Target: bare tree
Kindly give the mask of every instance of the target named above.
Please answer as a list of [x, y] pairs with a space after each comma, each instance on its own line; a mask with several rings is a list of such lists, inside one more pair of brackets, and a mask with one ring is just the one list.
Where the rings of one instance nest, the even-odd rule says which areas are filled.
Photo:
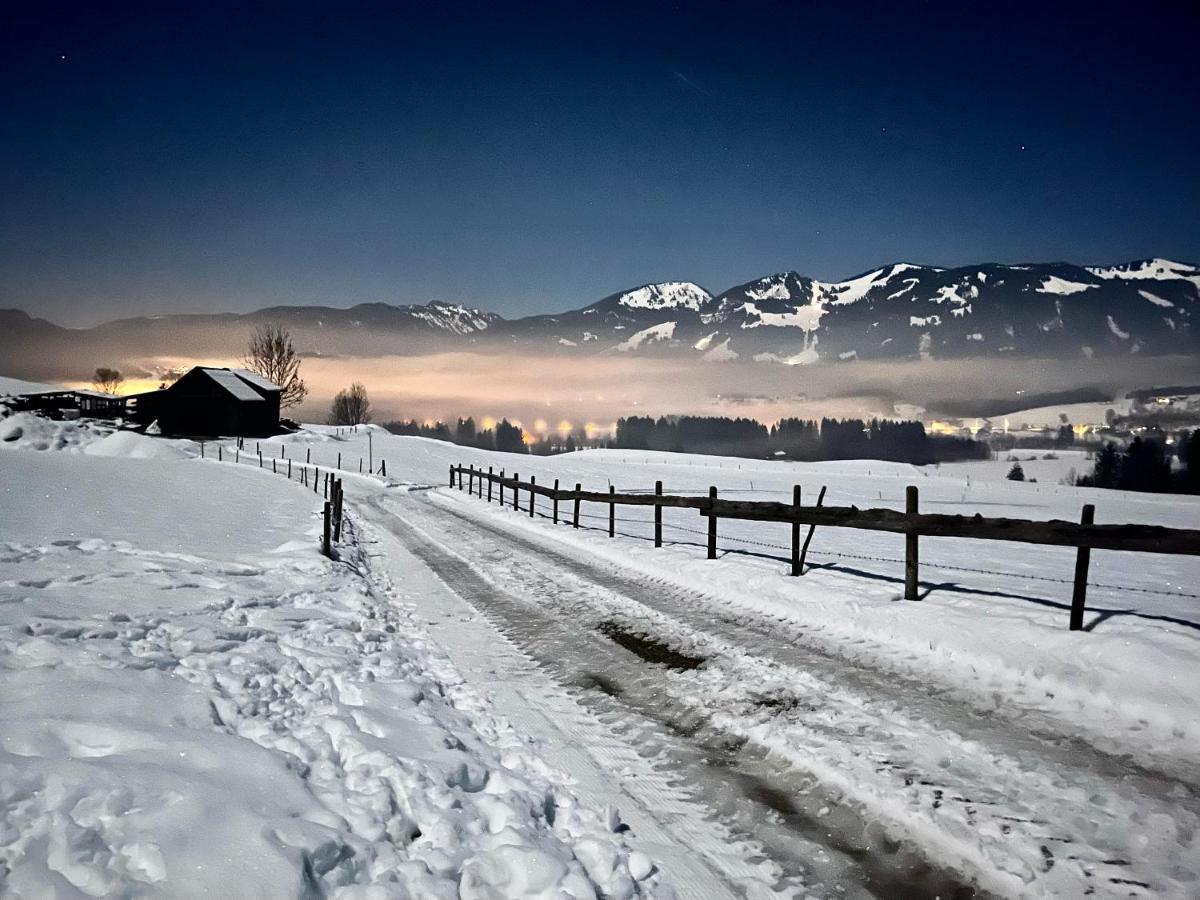
[[364, 385], [355, 381], [349, 389], [339, 391], [334, 398], [328, 423], [332, 425], [355, 425], [369, 423], [372, 417], [370, 409], [370, 402]]
[[116, 394], [125, 377], [117, 370], [109, 367], [99, 367], [95, 370], [92, 382], [93, 389], [99, 392], [111, 394]]
[[266, 323], [258, 326], [250, 337], [244, 365], [281, 388], [281, 407], [286, 408], [298, 404], [307, 396], [308, 390], [299, 373], [300, 359], [295, 351], [290, 332], [284, 325], [277, 323]]

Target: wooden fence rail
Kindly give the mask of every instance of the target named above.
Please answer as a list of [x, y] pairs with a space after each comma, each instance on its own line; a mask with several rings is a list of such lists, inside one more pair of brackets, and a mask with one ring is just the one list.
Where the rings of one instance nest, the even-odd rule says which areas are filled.
[[[862, 529], [905, 535], [905, 600], [919, 601], [919, 538], [923, 536], [1016, 542], [1077, 548], [1069, 629], [1082, 630], [1091, 549], [1200, 556], [1200, 531], [1141, 524], [1094, 525], [1094, 506], [1084, 505], [1080, 523], [1057, 520], [1044, 521], [959, 515], [919, 513], [918, 488], [907, 486], [905, 512], [890, 509], [822, 506], [826, 488], [822, 488], [816, 506], [801, 506], [801, 487], [794, 487], [792, 503], [719, 499], [717, 487], [710, 487], [708, 496], [663, 495], [661, 482], [656, 482], [654, 493], [617, 493], [611, 484], [607, 492], [584, 491], [578, 483], [573, 491], [537, 484], [535, 477], [523, 482], [516, 472], [511, 476], [461, 465], [450, 467], [450, 486], [469, 490], [483, 498], [485, 481], [490, 503], [493, 483], [499, 486], [500, 505], [504, 507], [504, 488], [512, 490], [512, 508], [519, 511], [521, 491], [528, 492], [528, 514], [534, 516], [535, 495], [545, 496], [553, 500], [553, 519], [557, 525], [559, 501], [573, 502], [572, 527], [579, 528], [580, 504], [586, 502], [608, 505], [608, 536], [615, 536], [615, 506], [654, 506], [654, 547], [662, 547], [662, 507], [696, 509], [707, 521], [707, 558], [717, 557], [717, 522], [722, 519], [791, 523], [791, 575], [802, 575], [804, 558], [816, 526]], [[809, 525], [808, 537], [800, 546], [800, 526]]]

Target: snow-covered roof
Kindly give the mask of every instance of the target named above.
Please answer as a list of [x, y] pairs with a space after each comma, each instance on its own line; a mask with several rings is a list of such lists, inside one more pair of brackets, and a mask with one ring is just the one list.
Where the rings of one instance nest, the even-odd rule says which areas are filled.
[[281, 391], [280, 387], [265, 377], [254, 371], [242, 368], [234, 368], [230, 370], [243, 380], [248, 382], [262, 390], [271, 391]]
[[248, 401], [262, 401], [263, 397], [236, 373], [229, 369], [205, 368], [202, 370], [213, 380], [239, 400]]
[[85, 389], [61, 388], [60, 389], [42, 390], [27, 392], [18, 395], [25, 397], [45, 397], [70, 395], [75, 396], [84, 396], [106, 400], [117, 400], [121, 399], [118, 395]]

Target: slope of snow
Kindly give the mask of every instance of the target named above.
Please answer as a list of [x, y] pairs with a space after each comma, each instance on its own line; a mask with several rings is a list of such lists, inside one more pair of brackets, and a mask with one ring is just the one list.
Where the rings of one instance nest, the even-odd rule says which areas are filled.
[[738, 356], [737, 352], [730, 347], [730, 339], [726, 338], [724, 341], [708, 350], [704, 354], [704, 359], [711, 361], [719, 362], [736, 360]]
[[846, 281], [830, 283], [814, 282], [814, 288], [818, 288], [826, 301], [834, 305], [849, 304], [861, 299], [873, 288], [878, 285], [887, 283], [896, 276], [904, 272], [921, 268], [921, 267], [906, 263], [898, 263], [860, 276]]
[[806, 332], [815, 332], [826, 309], [815, 303], [797, 307], [790, 311], [781, 313], [767, 312], [760, 310], [756, 304], [748, 302], [741, 305], [746, 317], [739, 327], [746, 329], [762, 326], [771, 327], [794, 327]]
[[1174, 303], [1145, 290], [1138, 290], [1138, 294], [1148, 301], [1158, 306], [1166, 308], [1174, 308]]
[[61, 386], [40, 383], [7, 377], [0, 377], [0, 397], [45, 391], [59, 390]]
[[627, 352], [635, 350], [648, 343], [653, 343], [670, 340], [673, 336], [677, 323], [673, 321], [658, 324], [636, 332], [627, 339], [612, 349], [621, 352]]
[[1064, 295], [1068, 295], [1082, 292], [1097, 287], [1094, 285], [1074, 282], [1055, 276], [1047, 276], [1038, 288], [1037, 292]]
[[752, 300], [791, 300], [791, 292], [786, 283], [787, 275], [782, 273], [777, 275], [767, 276], [754, 282], [754, 286], [745, 290], [745, 295]]
[[1107, 279], [1167, 281], [1172, 280], [1187, 280], [1200, 287], [1200, 269], [1194, 266], [1160, 258], [1156, 258], [1122, 266], [1112, 267], [1087, 267], [1087, 271], [1101, 278]]
[[692, 282], [667, 282], [655, 284], [649, 284], [620, 296], [617, 301], [619, 305], [636, 309], [661, 309], [682, 308], [697, 310], [711, 298], [707, 291]]

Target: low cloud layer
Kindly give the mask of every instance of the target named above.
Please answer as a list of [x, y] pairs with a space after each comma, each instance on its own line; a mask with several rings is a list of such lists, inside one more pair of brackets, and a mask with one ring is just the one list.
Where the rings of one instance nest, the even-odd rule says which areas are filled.
[[[379, 421], [396, 418], [510, 417], [529, 423], [534, 420], [609, 423], [626, 414], [746, 415], [769, 423], [785, 416], [910, 416], [916, 406], [937, 415], [945, 405], [966, 400], [1007, 402], [1044, 393], [1091, 387], [1113, 398], [1137, 387], [1200, 382], [1200, 360], [1188, 357], [1111, 360], [1050, 360], [857, 362], [794, 367], [743, 362], [715, 363], [694, 359], [603, 356], [584, 358], [525, 356], [454, 352], [420, 356], [387, 356], [305, 360], [302, 368], [311, 396], [297, 412], [305, 420], [323, 420], [334, 392], [356, 380], [366, 384]], [[168, 358], [127, 359], [129, 368], [150, 371], [199, 363], [234, 365], [237, 360]]]

